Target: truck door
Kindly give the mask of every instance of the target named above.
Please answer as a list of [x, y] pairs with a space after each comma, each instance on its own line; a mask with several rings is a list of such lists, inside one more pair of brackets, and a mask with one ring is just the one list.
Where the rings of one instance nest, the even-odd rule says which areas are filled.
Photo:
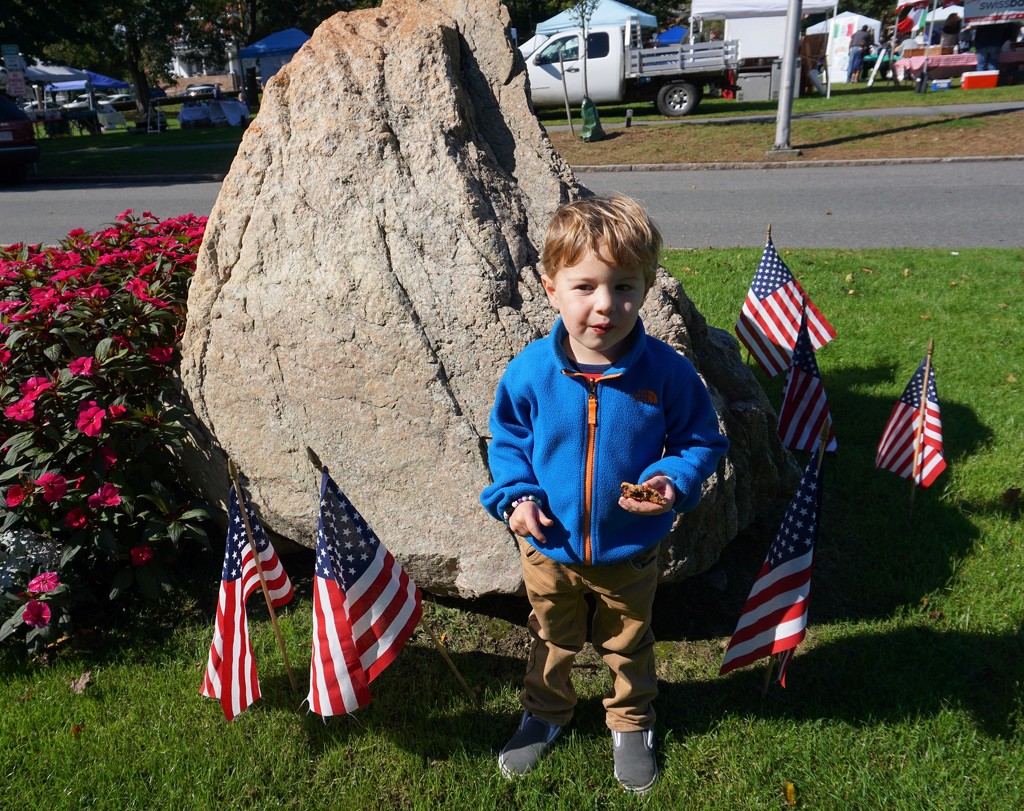
[[[557, 106], [564, 102], [561, 67], [565, 70], [565, 86], [571, 104], [579, 103], [583, 97], [583, 65], [580, 52], [580, 37], [575, 32], [554, 35], [529, 61], [530, 90], [533, 103], [538, 106]], [[587, 57], [588, 85], [590, 96], [596, 101], [615, 100], [619, 89], [618, 75], [610, 57], [610, 39], [607, 32], [590, 32], [587, 37], [588, 49]]]

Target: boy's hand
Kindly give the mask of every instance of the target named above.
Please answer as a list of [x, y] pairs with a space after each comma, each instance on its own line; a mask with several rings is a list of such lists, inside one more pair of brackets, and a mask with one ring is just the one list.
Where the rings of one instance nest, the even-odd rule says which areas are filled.
[[652, 488], [661, 494], [667, 502], [662, 505], [630, 498], [620, 497], [618, 502], [621, 507], [628, 512], [640, 515], [658, 515], [671, 511], [676, 497], [676, 492], [671, 480], [667, 476], [657, 475], [641, 484]]
[[540, 543], [546, 543], [546, 539], [541, 528], [543, 526], [551, 526], [554, 522], [540, 508], [534, 501], [525, 501], [517, 506], [509, 518], [508, 525], [514, 534], [521, 537], [532, 537]]

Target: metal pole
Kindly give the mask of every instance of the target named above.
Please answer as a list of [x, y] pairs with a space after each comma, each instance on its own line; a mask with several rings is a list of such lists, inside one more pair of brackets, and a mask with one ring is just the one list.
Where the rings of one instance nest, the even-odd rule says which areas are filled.
[[795, 66], [799, 42], [799, 27], [802, 11], [802, 0], [788, 0], [786, 35], [783, 54], [782, 81], [779, 97], [775, 142], [772, 152], [793, 151], [790, 145], [790, 122], [792, 110]]

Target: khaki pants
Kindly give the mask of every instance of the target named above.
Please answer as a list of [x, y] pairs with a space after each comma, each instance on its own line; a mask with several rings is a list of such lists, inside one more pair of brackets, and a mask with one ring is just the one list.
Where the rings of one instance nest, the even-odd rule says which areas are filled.
[[532, 642], [521, 700], [525, 708], [547, 722], [565, 726], [570, 721], [577, 698], [571, 683], [571, 669], [576, 655], [585, 644], [588, 607], [585, 597], [588, 593], [595, 595], [596, 607], [591, 630], [592, 645], [612, 671], [613, 686], [604, 700], [607, 727], [616, 731], [636, 731], [650, 728], [656, 719], [652, 703], [657, 694], [653, 635], [650, 626], [658, 573], [656, 548], [627, 562], [601, 567], [558, 564], [523, 541], [519, 543], [525, 585], [532, 609], [528, 622]]

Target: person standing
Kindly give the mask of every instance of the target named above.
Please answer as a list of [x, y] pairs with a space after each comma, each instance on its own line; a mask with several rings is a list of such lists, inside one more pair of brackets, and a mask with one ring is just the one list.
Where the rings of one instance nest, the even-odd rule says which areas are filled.
[[864, 25], [861, 30], [855, 33], [851, 39], [851, 45], [849, 54], [848, 83], [855, 83], [859, 81], [864, 56], [869, 48], [874, 44], [872, 35], [868, 26]]
[[[641, 206], [628, 197], [588, 198], [558, 208], [547, 230], [541, 256], [543, 289], [560, 315], [549, 335], [530, 344], [510, 362], [499, 384], [489, 422], [492, 437], [487, 454], [493, 481], [481, 494], [481, 502], [494, 519], [503, 520], [518, 539], [524, 583], [531, 608], [528, 624], [531, 641], [519, 726], [499, 755], [500, 772], [511, 780], [534, 770], [573, 716], [577, 697], [571, 681], [572, 663], [586, 642], [589, 623], [593, 647], [612, 671], [612, 685], [603, 703], [611, 735], [615, 778], [629, 793], [646, 794], [657, 778], [653, 701], [658, 693], [651, 622], [659, 569], [658, 550], [677, 514], [693, 509], [701, 499], [702, 486], [728, 448], [706, 387], [688, 359], [668, 345], [646, 334], [638, 313], [654, 281], [662, 237]], [[588, 622], [588, 596], [595, 601], [593, 619]]]

